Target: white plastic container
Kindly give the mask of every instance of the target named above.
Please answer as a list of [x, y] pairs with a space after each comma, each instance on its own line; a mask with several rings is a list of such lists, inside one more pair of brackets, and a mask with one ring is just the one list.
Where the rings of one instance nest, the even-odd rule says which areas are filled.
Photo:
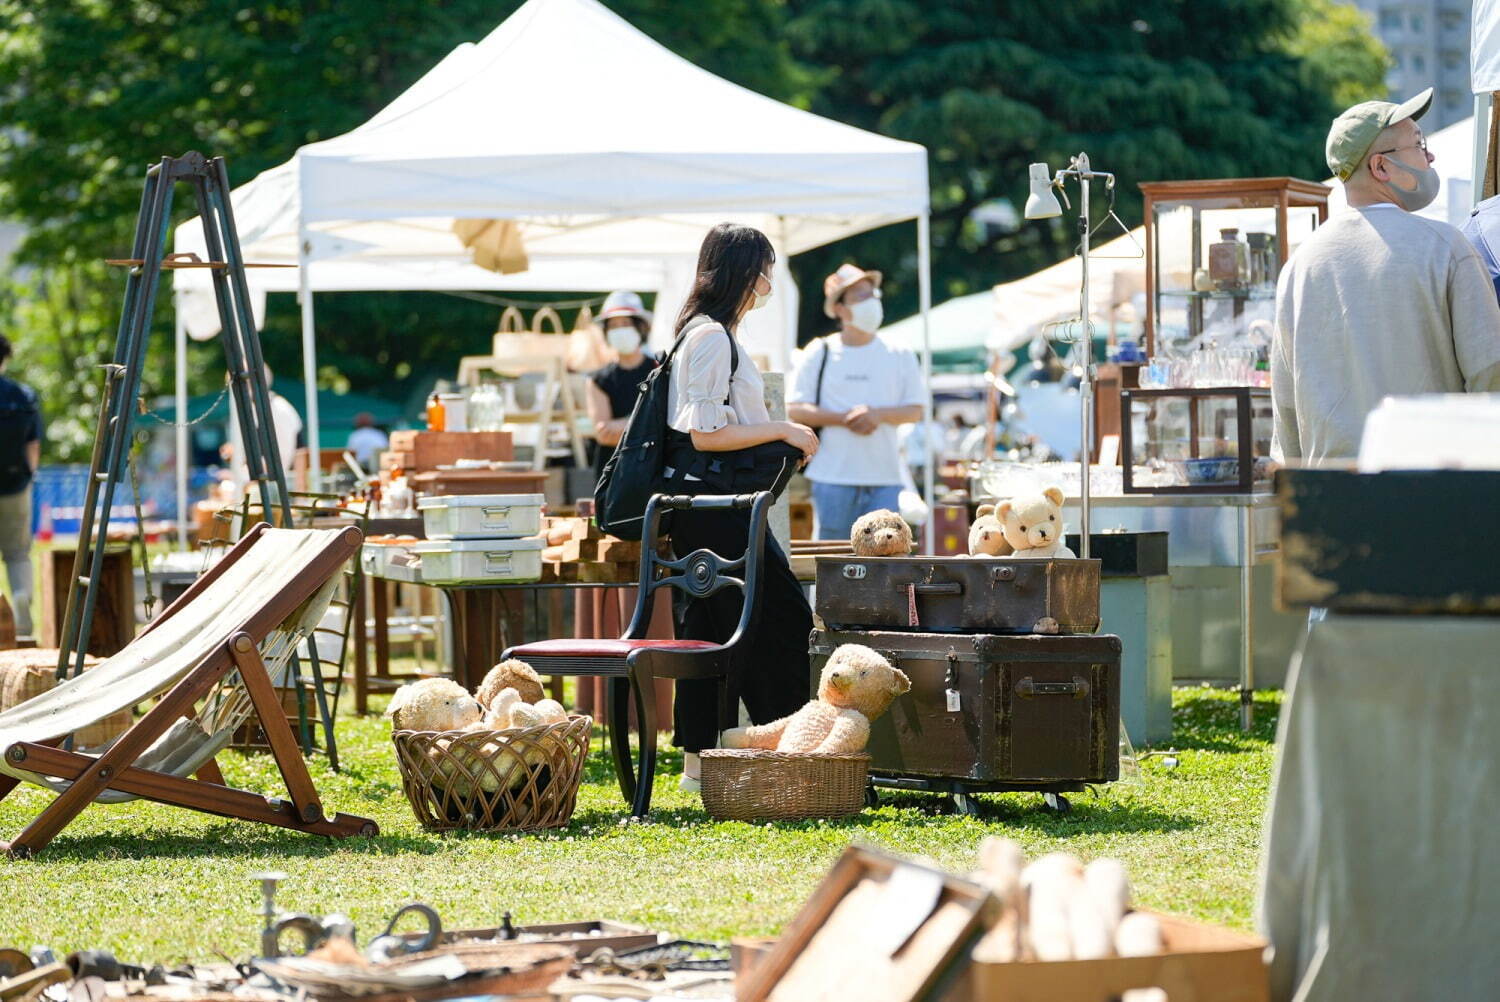
[[428, 540], [415, 544], [412, 549], [420, 558], [421, 577], [424, 582], [441, 584], [478, 583], [514, 583], [535, 581], [541, 578], [543, 541], [540, 537], [520, 539], [460, 539]]
[[418, 508], [424, 520], [425, 534], [429, 540], [448, 539], [501, 539], [529, 537], [540, 533], [545, 496], [541, 494], [515, 494], [511, 495], [451, 495], [423, 497], [418, 500]]

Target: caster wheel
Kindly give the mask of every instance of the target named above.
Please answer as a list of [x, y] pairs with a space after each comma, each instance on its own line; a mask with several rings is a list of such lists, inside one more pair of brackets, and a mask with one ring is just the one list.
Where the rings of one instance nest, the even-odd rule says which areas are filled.
[[1071, 810], [1071, 804], [1067, 797], [1058, 793], [1046, 793], [1044, 796], [1044, 803], [1048, 809], [1060, 815], [1068, 814]]
[[873, 784], [866, 785], [864, 796], [864, 804], [866, 808], [873, 809], [878, 809], [881, 804], [878, 792]]
[[952, 796], [955, 812], [961, 816], [976, 817], [983, 817], [983, 807], [980, 801], [973, 795], [956, 791]]

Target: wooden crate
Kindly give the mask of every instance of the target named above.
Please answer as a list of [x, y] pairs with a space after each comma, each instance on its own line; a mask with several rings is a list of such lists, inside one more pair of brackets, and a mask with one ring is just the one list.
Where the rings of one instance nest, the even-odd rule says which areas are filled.
[[413, 430], [394, 431], [390, 437], [389, 452], [409, 461], [409, 470], [426, 471], [454, 464], [461, 459], [499, 461], [513, 460], [512, 435], [508, 432], [440, 432]]
[[1107, 1002], [1134, 988], [1162, 988], [1170, 999], [1191, 999], [1197, 1002], [1267, 1002], [1270, 997], [1268, 973], [1264, 958], [1267, 942], [1259, 937], [1159, 913], [1166, 952], [1152, 956], [1052, 962], [1030, 961], [996, 964], [973, 962], [967, 973], [968, 991], [951, 993], [950, 999], [964, 998], [976, 1002], [1048, 1002], [1064, 999], [1080, 1002]]
[[[122, 650], [134, 637], [136, 630], [134, 611], [135, 602], [131, 551], [127, 545], [111, 545], [106, 548], [100, 579], [98, 596], [86, 651], [93, 655], [108, 657]], [[43, 552], [41, 564], [41, 618], [40, 647], [59, 648], [76, 553], [74, 549], [53, 547]]]
[[542, 494], [545, 485], [546, 473], [536, 472], [477, 470], [442, 470], [418, 473], [411, 478], [418, 493], [425, 496], [499, 494]]

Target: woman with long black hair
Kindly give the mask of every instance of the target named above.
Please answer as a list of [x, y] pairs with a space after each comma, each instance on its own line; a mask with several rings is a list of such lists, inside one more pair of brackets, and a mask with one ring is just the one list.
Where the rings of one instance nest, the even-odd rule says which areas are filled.
[[[670, 371], [668, 468], [686, 493], [742, 493], [732, 478], [722, 480], [707, 471], [722, 468], [714, 456], [733, 452], [738, 459], [769, 443], [787, 443], [780, 451], [809, 458], [816, 452], [818, 439], [809, 427], [791, 421], [771, 421], [765, 404], [763, 379], [736, 336], [743, 316], [769, 299], [775, 254], [767, 237], [754, 228], [726, 223], [713, 228], [702, 243], [694, 283], [676, 324], [676, 335], [682, 339]], [[758, 617], [751, 631], [738, 646], [737, 672], [740, 692], [753, 723], [767, 723], [798, 710], [810, 696], [808, 638], [812, 628], [812, 611], [780, 545], [767, 533], [763, 555]], [[676, 683], [674, 743], [685, 752], [683, 788], [697, 789], [699, 751], [718, 744], [716, 686], [712, 680], [686, 680]], [[704, 547], [731, 561], [745, 552], [749, 523], [749, 511], [675, 512], [670, 532], [674, 550], [679, 556]], [[736, 589], [727, 589], [707, 598], [688, 601], [679, 609], [678, 637], [723, 643], [729, 639], [740, 617], [742, 597]]]

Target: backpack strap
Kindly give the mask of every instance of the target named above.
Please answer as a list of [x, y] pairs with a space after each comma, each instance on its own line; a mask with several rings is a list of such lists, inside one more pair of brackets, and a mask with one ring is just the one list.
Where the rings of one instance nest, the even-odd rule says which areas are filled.
[[820, 339], [822, 343], [823, 350], [818, 369], [814, 406], [821, 407], [821, 395], [828, 358], [831, 351], [831, 338], [835, 335], [827, 335]]

